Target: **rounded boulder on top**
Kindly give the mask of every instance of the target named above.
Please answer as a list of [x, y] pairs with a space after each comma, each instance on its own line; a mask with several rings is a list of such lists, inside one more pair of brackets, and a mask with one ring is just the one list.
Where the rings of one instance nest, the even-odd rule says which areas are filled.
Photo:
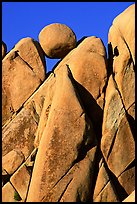
[[41, 46], [44, 51], [46, 56], [50, 58], [56, 58], [54, 59], [63, 58], [76, 46], [76, 36], [72, 29], [67, 26], [64, 24], [57, 23], [53, 23], [44, 27], [39, 34], [39, 41]]

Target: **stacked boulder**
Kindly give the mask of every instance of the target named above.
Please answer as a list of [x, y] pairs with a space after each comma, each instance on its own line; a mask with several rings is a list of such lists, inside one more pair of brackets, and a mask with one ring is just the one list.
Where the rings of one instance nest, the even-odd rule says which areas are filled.
[[[4, 42], [2, 46], [3, 57], [2, 64], [3, 68], [2, 77], [2, 147], [2, 202], [9, 202], [108, 202], [135, 201], [135, 143], [134, 139], [135, 135], [135, 118], [134, 114], [135, 108], [135, 50], [134, 46], [135, 32], [134, 28], [135, 12], [135, 5], [132, 5], [122, 13], [114, 20], [109, 32], [109, 57], [107, 60], [106, 49], [101, 39], [94, 36], [84, 38], [79, 42], [77, 42], [75, 33], [66, 25], [57, 23], [49, 25], [42, 29], [39, 35], [39, 43], [31, 38], [25, 38], [20, 40], [10, 52], [6, 54], [4, 50]], [[44, 56], [51, 58], [60, 58], [61, 60], [52, 71], [49, 76], [46, 72], [46, 64]], [[130, 29], [126, 30], [123, 24], [123, 18], [125, 25], [129, 23]]]

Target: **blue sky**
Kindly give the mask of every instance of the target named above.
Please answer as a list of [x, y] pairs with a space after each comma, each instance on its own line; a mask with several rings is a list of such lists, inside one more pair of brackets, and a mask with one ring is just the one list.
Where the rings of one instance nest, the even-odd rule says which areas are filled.
[[[2, 39], [6, 44], [9, 52], [19, 40], [26, 37], [30, 37], [38, 41], [38, 36], [43, 27], [52, 23], [60, 23], [65, 24], [71, 28], [75, 32], [78, 41], [85, 36], [96, 36], [102, 39], [103, 43], [107, 48], [108, 36], [108, 32], [114, 18], [122, 12], [128, 7], [135, 2], [2, 2]], [[46, 58], [47, 71], [50, 71], [54, 65], [59, 60], [55, 59], [50, 59]]]

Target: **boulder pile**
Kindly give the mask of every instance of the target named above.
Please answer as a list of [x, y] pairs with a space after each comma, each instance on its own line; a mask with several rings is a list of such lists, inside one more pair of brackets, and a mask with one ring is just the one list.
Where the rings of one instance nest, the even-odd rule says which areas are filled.
[[[39, 35], [39, 42], [29, 37], [21, 39], [9, 53], [7, 53], [6, 43], [2, 42], [2, 147], [2, 202], [111, 202], [135, 202], [135, 4], [133, 4], [115, 18], [108, 34], [108, 58], [106, 53], [106, 49], [101, 39], [95, 36], [89, 36], [77, 42], [75, 33], [68, 26], [58, 23], [51, 24], [43, 28]], [[46, 71], [46, 57], [62, 59], [53, 69], [49, 75]]]

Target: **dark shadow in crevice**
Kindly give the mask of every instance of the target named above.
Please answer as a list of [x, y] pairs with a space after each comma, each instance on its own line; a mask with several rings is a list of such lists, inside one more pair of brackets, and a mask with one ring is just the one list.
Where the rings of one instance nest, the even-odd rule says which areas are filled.
[[76, 160], [74, 160], [74, 164], [78, 163], [79, 162], [85, 158], [87, 154], [88, 151], [97, 145], [95, 142], [91, 144], [85, 145], [84, 140], [82, 144], [81, 142], [81, 145], [79, 149], [78, 150], [78, 155]]
[[88, 201], [93, 202], [93, 197], [96, 183], [99, 171], [99, 164], [102, 157], [102, 154], [100, 149], [98, 145], [97, 148], [95, 155], [95, 158], [94, 163], [95, 161], [94, 166], [94, 168], [92, 180], [91, 189], [91, 193], [90, 200]]
[[53, 71], [48, 71], [50, 72], [46, 73], [46, 79], [49, 77], [52, 72]]
[[119, 55], [119, 51], [116, 45], [115, 49], [114, 47], [114, 52], [113, 54], [113, 50], [111, 42], [108, 44], [108, 79], [110, 75], [113, 74], [114, 74], [113, 71], [113, 65], [114, 57], [120, 56]]
[[109, 77], [113, 72], [113, 50], [111, 42], [108, 44], [108, 64], [107, 75], [108, 79]]
[[39, 55], [45, 68], [45, 75], [46, 73], [46, 65], [45, 54], [39, 42], [33, 39], [34, 44], [36, 47]]
[[5, 170], [7, 174], [2, 174], [2, 186], [3, 186], [8, 182], [10, 181], [11, 174], [10, 176], [6, 170]]
[[128, 113], [126, 110], [126, 116], [129, 123], [130, 129], [132, 133], [134, 140], [135, 142], [135, 121], [133, 117], [129, 114]]
[[114, 52], [113, 57], [116, 56], [116, 57], [119, 56], [119, 52], [117, 46], [114, 48]]
[[102, 127], [103, 115], [103, 111], [99, 105], [98, 105], [96, 101], [93, 97], [88, 90], [79, 83], [76, 81], [75, 80], [76, 86], [76, 87], [78, 91], [80, 97], [86, 113], [90, 119], [93, 125], [94, 130], [97, 137], [98, 143], [99, 145], [100, 143], [100, 142], [102, 134]]
[[108, 73], [108, 79], [111, 74], [114, 75], [113, 70], [113, 65], [114, 57], [120, 56], [119, 55], [119, 51], [116, 45], [115, 49], [114, 47], [114, 53], [113, 50], [112, 46], [111, 41], [108, 45], [108, 71], [107, 69]]

